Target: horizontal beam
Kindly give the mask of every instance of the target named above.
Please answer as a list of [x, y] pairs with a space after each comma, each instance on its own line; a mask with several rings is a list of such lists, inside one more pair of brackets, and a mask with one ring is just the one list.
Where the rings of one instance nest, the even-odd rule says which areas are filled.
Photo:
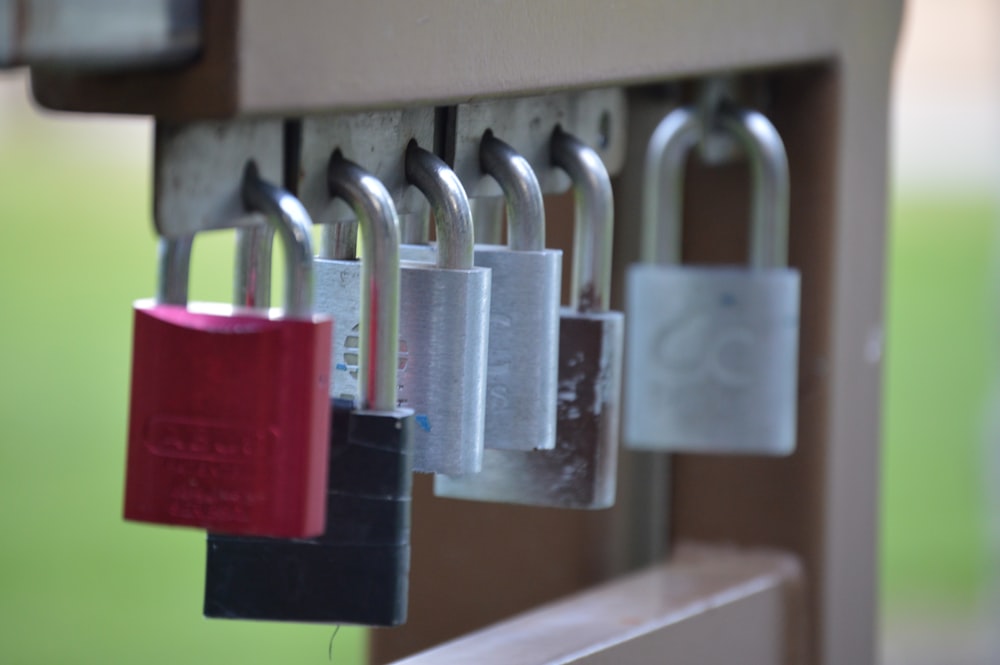
[[800, 567], [794, 557], [782, 553], [690, 545], [680, 546], [671, 561], [528, 612], [394, 663], [400, 665], [504, 664], [549, 665], [665, 662], [666, 657], [672, 665], [788, 665], [801, 662], [802, 624]]
[[182, 120], [248, 114], [290, 114], [458, 103], [491, 96], [538, 94], [563, 89], [652, 82], [719, 71], [758, 69], [801, 62], [833, 59], [842, 50], [848, 3], [819, 0], [770, 0], [765, 11], [742, 0], [673, 0], [581, 3], [577, 0], [470, 2], [466, 0], [399, 0], [361, 3], [317, 2], [310, 0], [229, 0], [204, 3], [202, 57], [198, 62], [176, 71], [115, 75], [94, 75], [57, 69], [33, 70], [33, 92], [41, 105], [60, 110], [148, 114]]

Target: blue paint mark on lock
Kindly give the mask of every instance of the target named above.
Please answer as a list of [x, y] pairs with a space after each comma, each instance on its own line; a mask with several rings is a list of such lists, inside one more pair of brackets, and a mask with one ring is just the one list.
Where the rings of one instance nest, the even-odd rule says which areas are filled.
[[731, 307], [737, 305], [737, 299], [735, 295], [731, 293], [725, 293], [721, 294], [719, 303], [724, 307]]
[[419, 414], [415, 416], [415, 421], [422, 430], [426, 432], [430, 432], [431, 428], [428, 416], [424, 414]]
[[345, 371], [348, 369], [346, 365], [342, 363], [337, 363], [335, 367], [337, 371]]

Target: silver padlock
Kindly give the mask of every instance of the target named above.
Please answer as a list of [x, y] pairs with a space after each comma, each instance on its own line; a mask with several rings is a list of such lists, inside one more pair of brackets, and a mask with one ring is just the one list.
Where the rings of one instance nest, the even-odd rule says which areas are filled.
[[485, 450], [482, 473], [461, 478], [435, 477], [435, 494], [441, 497], [565, 508], [592, 509], [612, 507], [615, 496], [624, 323], [623, 313], [609, 311], [613, 230], [613, 197], [610, 179], [598, 153], [558, 128], [551, 140], [552, 163], [569, 173], [575, 191], [576, 209], [572, 303], [560, 312], [558, 417], [556, 447], [552, 450]]
[[[711, 127], [702, 127], [696, 109], [680, 108], [667, 115], [651, 136], [646, 158], [643, 213], [645, 262], [628, 267], [626, 289], [627, 342], [623, 439], [629, 447], [650, 450], [706, 453], [788, 455], [795, 449], [799, 310], [799, 272], [787, 267], [788, 207], [788, 164], [781, 138], [768, 119], [757, 111], [722, 107]], [[725, 131], [736, 138], [749, 158], [753, 193], [749, 266], [679, 265], [684, 158], [704, 131]]]
[[[398, 380], [399, 404], [415, 411], [414, 470], [457, 475], [477, 472], [481, 468], [485, 417], [485, 378], [491, 281], [489, 268], [473, 267], [473, 236], [468, 201], [461, 185], [448, 166], [427, 151], [413, 145], [407, 150], [406, 171], [408, 180], [429, 198], [434, 208], [438, 234], [437, 265], [408, 262], [401, 264]], [[336, 321], [332, 364], [334, 397], [354, 400], [357, 396], [361, 314], [359, 296], [364, 262], [354, 259], [355, 238], [346, 233], [335, 233], [337, 241], [327, 246], [335, 256], [316, 259], [316, 309], [331, 313]]]
[[562, 251], [544, 248], [545, 232], [544, 204], [538, 182], [528, 162], [508, 145], [487, 132], [481, 141], [480, 154], [481, 170], [496, 180], [503, 191], [507, 209], [508, 246], [476, 245], [475, 265], [493, 269], [487, 380], [485, 448], [519, 450], [550, 449], [555, 448], [559, 315]]
[[415, 471], [459, 476], [478, 472], [481, 468], [484, 439], [486, 379], [491, 283], [491, 269], [474, 266], [474, 240], [471, 211], [465, 191], [454, 172], [443, 161], [414, 142], [408, 146], [406, 154], [406, 177], [430, 202], [436, 226], [437, 240], [437, 264], [403, 262], [401, 269], [400, 339], [405, 348], [405, 363], [400, 364], [399, 404], [415, 411], [414, 450], [413, 467]]

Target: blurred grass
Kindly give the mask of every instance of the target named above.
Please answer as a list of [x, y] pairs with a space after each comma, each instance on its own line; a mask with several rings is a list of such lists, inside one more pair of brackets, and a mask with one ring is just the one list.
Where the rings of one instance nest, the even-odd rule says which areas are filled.
[[[149, 167], [132, 168], [98, 153], [69, 150], [59, 143], [30, 135], [4, 145], [0, 160], [0, 216], [5, 222], [0, 251], [0, 300], [2, 307], [0, 371], [0, 663], [325, 663], [333, 627], [205, 620], [201, 615], [205, 536], [195, 532], [126, 524], [121, 519], [132, 300], [153, 294], [155, 247], [150, 221]], [[983, 454], [986, 400], [996, 365], [993, 298], [996, 209], [988, 197], [935, 197], [923, 193], [899, 197], [894, 207], [888, 277], [883, 518], [882, 583], [890, 607], [913, 598], [974, 602], [985, 576], [985, 519]], [[231, 236], [215, 233], [197, 241], [192, 279], [194, 298], [224, 300], [230, 297]], [[361, 663], [364, 632], [344, 628], [333, 643], [334, 663]]]
[[999, 218], [995, 197], [986, 193], [981, 196], [904, 192], [894, 203], [890, 230], [883, 415], [882, 588], [889, 610], [915, 602], [971, 608], [982, 598], [987, 576], [987, 506], [984, 488], [991, 472], [985, 445], [997, 445], [987, 416], [997, 368], [996, 231]]

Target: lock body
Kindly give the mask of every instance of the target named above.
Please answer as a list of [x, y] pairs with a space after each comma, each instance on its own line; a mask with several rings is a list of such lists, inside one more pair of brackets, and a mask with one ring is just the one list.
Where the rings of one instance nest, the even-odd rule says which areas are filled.
[[623, 435], [630, 448], [701, 453], [787, 455], [795, 448], [799, 306], [799, 273], [789, 268], [758, 269], [638, 264], [628, 268], [626, 290], [627, 331], [624, 428]]
[[559, 312], [562, 250], [512, 251], [503, 246], [477, 245], [475, 251], [475, 265], [492, 269], [492, 291], [487, 371], [485, 437], [485, 448], [515, 450], [553, 449], [555, 445], [559, 339]]
[[519, 451], [489, 449], [485, 451], [483, 469], [479, 474], [463, 478], [435, 477], [435, 494], [442, 497], [562, 508], [593, 509], [608, 508], [614, 504], [615, 491], [624, 327], [624, 318], [621, 312], [582, 313], [563, 308], [560, 317], [557, 445], [553, 450]]
[[304, 537], [321, 533], [324, 525], [328, 430], [329, 358], [332, 323], [328, 318], [296, 319], [269, 319], [266, 312], [199, 303], [186, 307], [138, 301], [135, 308], [127, 471], [124, 515], [126, 519], [215, 530], [223, 533], [288, 537]]
[[[404, 262], [401, 267], [399, 337], [398, 396], [400, 406], [414, 410], [415, 416], [413, 470], [420, 472], [459, 475], [478, 472], [481, 467], [484, 436], [486, 373], [491, 285], [491, 270], [478, 267], [468, 270], [441, 269], [431, 264]], [[341, 322], [333, 346], [332, 368], [335, 378], [335, 398], [354, 399], [357, 394], [360, 264], [355, 260], [316, 259], [316, 310], [331, 312]]]
[[[341, 259], [318, 259], [314, 260], [315, 285], [314, 290], [314, 306], [317, 311], [329, 314], [338, 324], [331, 346], [330, 374], [333, 378], [331, 398], [355, 400], [358, 394], [361, 296], [360, 280], [361, 266], [360, 261]], [[402, 366], [407, 360], [403, 356], [399, 361]]]
[[351, 402], [336, 400], [332, 409], [326, 530], [317, 538], [296, 541], [258, 538], [239, 538], [210, 534], [208, 539], [204, 615], [216, 618], [358, 624], [378, 626], [397, 626], [406, 620], [410, 550], [410, 509], [412, 489], [412, 411], [353, 411]]
[[491, 285], [491, 270], [478, 267], [468, 270], [442, 269], [430, 264], [403, 263], [401, 267], [400, 333], [401, 345], [405, 344], [405, 364], [400, 363], [399, 376], [399, 405], [415, 411], [414, 450], [414, 471], [457, 476], [481, 470], [484, 440], [487, 352], [489, 344], [489, 316]]

